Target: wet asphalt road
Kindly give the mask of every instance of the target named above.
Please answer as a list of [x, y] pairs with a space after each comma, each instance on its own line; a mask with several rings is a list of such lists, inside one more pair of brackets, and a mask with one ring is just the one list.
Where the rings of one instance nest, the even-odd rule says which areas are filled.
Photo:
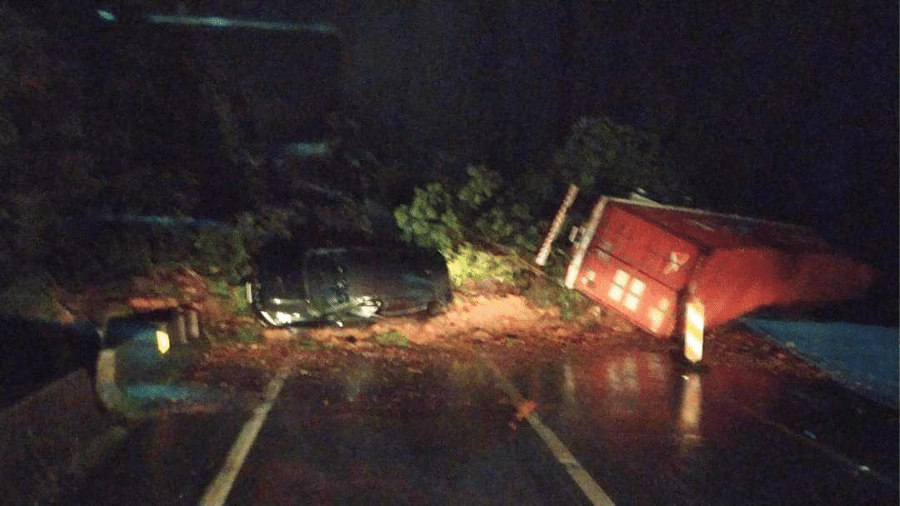
[[764, 372], [738, 369], [714, 368], [700, 374], [688, 372], [663, 354], [621, 352], [588, 357], [576, 356], [547, 363], [544, 367], [525, 367], [515, 376], [523, 394], [544, 406], [546, 423], [564, 436], [569, 447], [617, 504], [897, 504], [898, 498], [898, 413], [866, 401], [830, 383], [816, 385], [780, 384]]
[[[699, 374], [685, 371], [665, 353], [579, 350], [504, 367], [503, 373], [524, 397], [535, 402], [535, 415], [560, 439], [584, 469], [617, 505], [702, 504], [898, 504], [898, 414], [830, 384], [781, 384], [761, 371], [715, 368]], [[226, 504], [591, 504], [528, 421], [517, 417], [517, 408], [484, 360], [448, 361], [439, 365], [408, 365], [354, 354], [343, 369], [318, 374], [298, 369], [287, 379], [230, 491]], [[245, 408], [210, 414], [171, 414], [137, 425], [126, 447], [95, 474], [71, 504], [195, 504], [216, 476], [233, 441], [250, 414]]]

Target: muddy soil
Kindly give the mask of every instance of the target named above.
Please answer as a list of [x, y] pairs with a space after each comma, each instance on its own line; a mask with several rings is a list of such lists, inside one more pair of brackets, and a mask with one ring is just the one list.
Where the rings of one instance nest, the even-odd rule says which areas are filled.
[[[295, 374], [331, 376], [353, 357], [377, 358], [394, 364], [398, 370], [418, 370], [431, 366], [443, 368], [450, 362], [486, 354], [501, 366], [566, 352], [601, 353], [626, 350], [666, 353], [678, 358], [681, 354], [681, 344], [675, 339], [660, 339], [634, 326], [612, 311], [595, 305], [575, 319], [563, 319], [555, 307], [538, 308], [521, 295], [510, 293], [460, 293], [445, 313], [431, 318], [400, 318], [383, 320], [367, 326], [347, 328], [333, 327], [290, 329], [271, 328], [263, 331], [264, 342], [256, 344], [220, 344], [207, 349], [182, 379], [235, 390], [262, 392], [266, 384], [279, 368], [288, 365]], [[703, 368], [734, 365], [764, 369], [775, 375], [803, 381], [824, 380], [824, 373], [789, 353], [774, 346], [744, 327], [736, 324], [709, 330], [705, 340]]]

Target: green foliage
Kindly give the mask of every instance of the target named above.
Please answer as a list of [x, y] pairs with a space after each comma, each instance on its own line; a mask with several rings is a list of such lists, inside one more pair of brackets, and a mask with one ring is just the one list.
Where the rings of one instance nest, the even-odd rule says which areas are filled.
[[230, 325], [218, 325], [213, 322], [206, 321], [201, 324], [201, 328], [205, 338], [210, 342], [217, 343], [227, 343], [254, 344], [261, 341], [261, 327], [255, 323], [250, 323], [236, 326]]
[[240, 316], [251, 316], [250, 305], [246, 295], [246, 291], [243, 286], [235, 285], [231, 284], [227, 279], [220, 277], [212, 279], [209, 284], [210, 290], [233, 314]]
[[616, 123], [608, 117], [601, 116], [592, 118], [582, 118], [575, 125], [563, 149], [556, 155], [556, 166], [560, 176], [567, 182], [578, 185], [585, 193], [630, 191], [643, 188], [659, 195], [678, 196], [682, 184], [664, 158], [659, 137], [655, 134], [641, 130], [630, 125]]
[[525, 256], [537, 246], [538, 230], [528, 205], [497, 194], [504, 187], [501, 175], [481, 167], [469, 167], [466, 182], [457, 186], [437, 182], [415, 189], [413, 201], [396, 209], [394, 215], [403, 239], [427, 248], [437, 249], [446, 257], [453, 282], [458, 285], [467, 279], [476, 282], [495, 280], [512, 283], [524, 267], [518, 257]]
[[480, 237], [491, 238], [491, 242], [511, 247], [523, 252], [526, 256], [531, 252], [536, 251], [539, 241], [539, 233], [537, 222], [533, 217], [530, 208], [523, 203], [518, 202], [508, 203], [501, 199], [497, 204], [475, 219], [474, 226]]
[[251, 316], [251, 312], [250, 303], [247, 297], [246, 291], [243, 286], [233, 286], [227, 285], [226, 296], [234, 313], [239, 316]]
[[532, 279], [527, 288], [523, 291], [523, 295], [534, 305], [541, 308], [555, 307], [559, 309], [561, 318], [568, 320], [572, 320], [584, 315], [586, 311], [595, 305], [592, 300], [579, 292], [569, 289], [557, 282], [552, 281], [552, 278], [538, 277]]
[[458, 247], [448, 258], [448, 269], [453, 283], [458, 286], [467, 280], [477, 283], [488, 281], [499, 281], [504, 283], [513, 284], [521, 270], [512, 258], [477, 249], [472, 245], [467, 243]]
[[588, 309], [594, 305], [593, 301], [578, 291], [559, 286], [556, 299], [556, 305], [560, 310], [560, 315], [563, 319], [570, 320], [574, 319], [582, 315]]
[[315, 339], [308, 337], [304, 337], [293, 342], [298, 347], [302, 349], [308, 349], [315, 350], [323, 348], [323, 344]]
[[402, 232], [402, 238], [409, 242], [414, 242], [423, 247], [436, 249], [447, 255], [453, 251], [456, 242], [461, 241], [462, 225], [453, 207], [452, 199], [441, 183], [432, 183], [427, 185], [425, 189], [418, 188], [414, 189], [414, 199], [410, 205], [400, 205], [394, 212], [395, 219]]
[[541, 277], [534, 277], [529, 279], [522, 293], [533, 305], [539, 308], [546, 309], [554, 305], [558, 296], [559, 286], [548, 279]]
[[374, 336], [374, 340], [377, 344], [385, 346], [409, 347], [410, 344], [407, 338], [401, 334], [395, 331], [388, 331], [390, 332], [379, 333]]
[[260, 338], [259, 328], [255, 325], [247, 325], [236, 328], [230, 338], [235, 342], [243, 344], [252, 344], [258, 342]]
[[468, 207], [473, 210], [478, 210], [493, 197], [502, 186], [502, 179], [498, 173], [486, 170], [484, 167], [469, 167], [467, 170], [468, 180], [464, 186], [459, 190], [459, 201]]
[[221, 228], [206, 227], [197, 229], [192, 233], [193, 245], [193, 250], [187, 258], [189, 262], [198, 272], [210, 275], [221, 275], [234, 284], [238, 283], [244, 268], [249, 258], [244, 239], [238, 230]]
[[[452, 255], [455, 249], [461, 244], [478, 240], [472, 233], [477, 231], [463, 225], [475, 222], [483, 209], [493, 198], [502, 185], [502, 180], [498, 174], [481, 167], [470, 167], [467, 169], [468, 179], [462, 186], [448, 186], [443, 183], [435, 182], [414, 190], [414, 197], [411, 204], [398, 206], [393, 213], [404, 240], [414, 242], [424, 247], [437, 249], [447, 256]], [[488, 229], [501, 218], [496, 215], [502, 211], [496, 210], [490, 221], [484, 220], [484, 228]]]
[[230, 300], [232, 296], [232, 292], [231, 288], [226, 280], [221, 278], [213, 280], [210, 284], [210, 288], [211, 292], [217, 296], [222, 299]]

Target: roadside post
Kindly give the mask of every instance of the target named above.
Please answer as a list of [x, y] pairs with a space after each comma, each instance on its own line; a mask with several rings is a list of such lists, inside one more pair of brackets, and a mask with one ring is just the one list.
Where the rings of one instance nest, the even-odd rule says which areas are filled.
[[182, 345], [187, 345], [188, 343], [187, 328], [184, 313], [178, 309], [172, 310], [172, 312], [169, 322], [167, 322], [168, 332], [168, 336], [176, 343]]
[[192, 343], [198, 342], [200, 337], [199, 318], [196, 310], [190, 307], [181, 307], [173, 309], [169, 320], [165, 325], [169, 337], [175, 344], [186, 345]]
[[200, 334], [199, 319], [197, 310], [191, 308], [186, 311], [187, 326], [188, 338], [196, 342], [200, 338]]
[[704, 319], [704, 305], [699, 300], [690, 299], [685, 306], [684, 328], [684, 355], [690, 364], [695, 364], [702, 359], [703, 349]]
[[540, 266], [544, 266], [548, 259], [552, 244], [558, 235], [568, 210], [572, 205], [575, 199], [579, 189], [576, 185], [570, 184], [565, 198], [557, 213], [549, 231], [535, 259], [535, 263]]
[[595, 204], [588, 222], [582, 229], [582, 231], [576, 244], [573, 256], [566, 273], [565, 286], [570, 289], [574, 288], [583, 262], [588, 248], [596, 231], [605, 208], [608, 201], [607, 197], [603, 197]]
[[115, 411], [124, 411], [126, 403], [126, 397], [116, 381], [117, 374], [116, 365], [117, 360], [115, 347], [101, 350], [98, 356], [96, 364], [96, 371], [94, 381], [94, 389], [103, 407], [108, 410]]

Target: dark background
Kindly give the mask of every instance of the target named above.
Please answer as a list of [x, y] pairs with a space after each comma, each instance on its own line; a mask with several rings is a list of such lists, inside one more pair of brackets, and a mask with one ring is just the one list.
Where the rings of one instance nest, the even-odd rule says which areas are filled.
[[[473, 1], [126, 1], [100, 2], [79, 0], [10, 4], [48, 32], [55, 49], [81, 85], [70, 106], [83, 112], [90, 131], [111, 133], [91, 140], [107, 159], [97, 163], [110, 179], [118, 169], [148, 160], [171, 171], [192, 171], [197, 179], [219, 181], [221, 193], [228, 195], [231, 165], [221, 160], [219, 150], [228, 134], [232, 142], [268, 145], [329, 136], [323, 117], [333, 110], [351, 115], [363, 125], [369, 145], [387, 155], [428, 152], [450, 172], [481, 161], [508, 174], [547, 166], [579, 117], [601, 115], [659, 134], [675, 169], [689, 182], [694, 206], [810, 225], [831, 240], [885, 271], [884, 293], [896, 298], [898, 247], [898, 7], [890, 2], [777, 2], [738, 6], [713, 2], [643, 2], [566, 0], [561, 2]], [[181, 13], [273, 21], [324, 22], [339, 28], [337, 37], [301, 32], [184, 28], [143, 22], [146, 15]], [[36, 111], [34, 104], [6, 105], [17, 124]], [[45, 139], [29, 141], [28, 127], [22, 127], [25, 151], [48, 147]], [[223, 106], [238, 127], [231, 134], [222, 132]], [[104, 22], [95, 13], [99, 7], [117, 13], [117, 22]]]

